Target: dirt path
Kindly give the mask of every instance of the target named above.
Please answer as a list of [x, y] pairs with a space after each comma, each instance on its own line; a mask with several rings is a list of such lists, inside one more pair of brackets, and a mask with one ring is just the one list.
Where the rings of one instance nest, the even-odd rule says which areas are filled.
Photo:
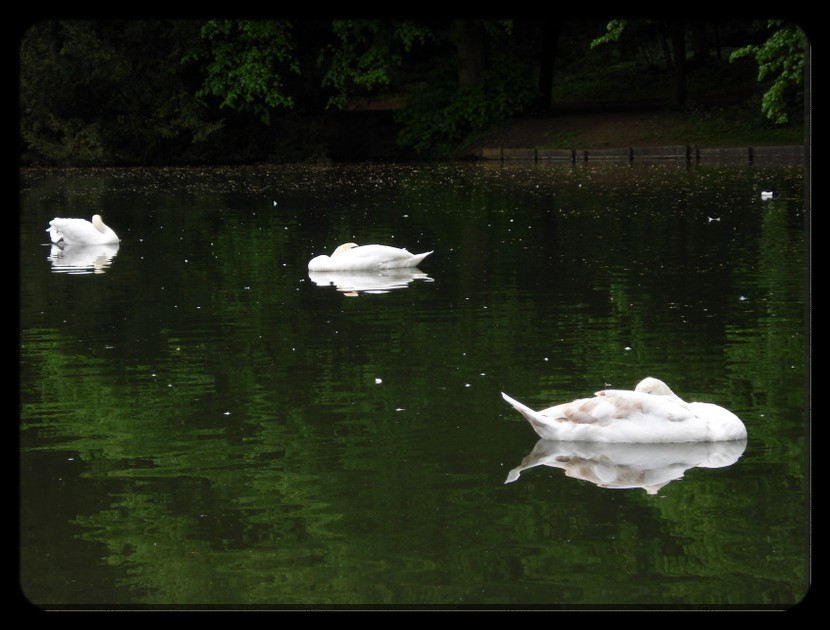
[[475, 143], [472, 150], [488, 147], [519, 148], [533, 148], [540, 147], [570, 149], [587, 149], [659, 146], [663, 145], [694, 144], [693, 133], [688, 131], [687, 115], [681, 113], [636, 111], [602, 112], [591, 111], [583, 113], [569, 113], [511, 121]]

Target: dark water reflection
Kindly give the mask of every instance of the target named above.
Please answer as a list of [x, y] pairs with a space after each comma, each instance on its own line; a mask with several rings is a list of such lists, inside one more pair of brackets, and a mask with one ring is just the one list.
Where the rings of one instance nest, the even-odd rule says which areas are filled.
[[[27, 172], [21, 176], [20, 297], [21, 588], [37, 606], [375, 606], [790, 606], [801, 600], [809, 585], [807, 535], [806, 249], [803, 170], [788, 167], [516, 164], [421, 165]], [[499, 397], [507, 390], [536, 409], [612, 386], [629, 388], [646, 375], [659, 376], [684, 398], [710, 400], [733, 410], [748, 425], [749, 441], [731, 456], [551, 451]], [[321, 279], [307, 273], [307, 261], [345, 241], [380, 242], [433, 253], [413, 277]], [[50, 249], [44, 229], [54, 215], [90, 217], [96, 211], [123, 237], [117, 253], [77, 257]], [[606, 482], [620, 465], [640, 471], [648, 489], [608, 489], [585, 477], [538, 465], [505, 484], [523, 458], [550, 455], [602, 462]], [[763, 202], [759, 190], [774, 184], [781, 195]]]

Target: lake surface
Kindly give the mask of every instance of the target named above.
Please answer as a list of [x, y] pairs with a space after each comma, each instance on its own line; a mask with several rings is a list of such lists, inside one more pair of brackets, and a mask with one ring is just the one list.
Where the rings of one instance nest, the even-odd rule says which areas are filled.
[[[799, 166], [696, 165], [683, 162], [566, 164], [504, 163], [303, 166], [203, 169], [26, 171], [20, 175], [20, 586], [24, 598], [40, 608], [337, 608], [520, 608], [683, 607], [788, 608], [800, 602], [810, 588], [808, 329], [808, 246], [804, 170]], [[537, 409], [612, 387], [629, 389], [648, 374], [663, 379], [684, 399], [713, 401], [739, 414], [749, 430], [746, 443], [602, 448], [540, 441], [528, 423], [500, 398], [503, 391]], [[432, 253], [414, 274], [391, 277], [311, 277], [306, 263], [346, 241], [384, 243]], [[123, 241], [110, 252], [50, 248], [45, 228], [52, 216], [88, 217], [99, 212]], [[777, 186], [778, 198], [762, 202], [760, 190]]]

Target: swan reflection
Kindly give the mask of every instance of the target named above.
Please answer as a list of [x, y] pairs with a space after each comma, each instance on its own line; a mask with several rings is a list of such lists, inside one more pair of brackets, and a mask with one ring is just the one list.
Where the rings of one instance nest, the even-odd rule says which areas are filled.
[[350, 271], [308, 272], [309, 277], [317, 286], [334, 286], [339, 291], [348, 296], [356, 296], [362, 293], [385, 293], [392, 290], [406, 288], [413, 280], [434, 281], [428, 275], [415, 268], [399, 268], [395, 269], [368, 271]]
[[52, 272], [59, 273], [82, 274], [94, 273], [98, 274], [105, 273], [106, 269], [110, 267], [112, 260], [116, 255], [119, 249], [119, 244], [82, 245], [65, 245], [61, 246], [56, 244], [51, 245], [51, 251], [47, 259], [52, 263]]
[[734, 464], [742, 455], [746, 447], [746, 439], [730, 441], [682, 443], [636, 444], [581, 442], [568, 442], [539, 440], [532, 451], [522, 461], [520, 465], [510, 471], [505, 483], [515, 482], [523, 470], [542, 465], [563, 469], [568, 477], [584, 480], [603, 488], [614, 489], [642, 488], [652, 495], [672, 481], [682, 478], [685, 472], [692, 468], [723, 468]]

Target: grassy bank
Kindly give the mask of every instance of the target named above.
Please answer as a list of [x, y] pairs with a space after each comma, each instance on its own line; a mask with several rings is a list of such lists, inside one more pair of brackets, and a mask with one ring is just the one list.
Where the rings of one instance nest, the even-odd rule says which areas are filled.
[[768, 85], [757, 81], [757, 67], [748, 60], [732, 63], [723, 60], [689, 72], [687, 84], [688, 99], [686, 107], [680, 109], [674, 106], [675, 88], [671, 73], [630, 63], [609, 66], [603, 73], [583, 74], [575, 67], [556, 76], [552, 112], [509, 120], [467, 138], [460, 152], [471, 153], [482, 147], [511, 147], [561, 149], [584, 149], [638, 147], [687, 144], [702, 147], [725, 147], [798, 145], [804, 142], [804, 123], [801, 115], [784, 125], [777, 125], [768, 120], [761, 111], [761, 98]]

